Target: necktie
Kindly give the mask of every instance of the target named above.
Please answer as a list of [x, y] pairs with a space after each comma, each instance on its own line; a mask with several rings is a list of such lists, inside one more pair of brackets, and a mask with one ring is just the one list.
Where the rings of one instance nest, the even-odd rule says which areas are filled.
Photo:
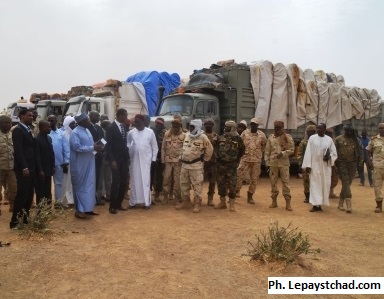
[[126, 138], [125, 129], [123, 124], [120, 124], [121, 129], [121, 133], [124, 140]]

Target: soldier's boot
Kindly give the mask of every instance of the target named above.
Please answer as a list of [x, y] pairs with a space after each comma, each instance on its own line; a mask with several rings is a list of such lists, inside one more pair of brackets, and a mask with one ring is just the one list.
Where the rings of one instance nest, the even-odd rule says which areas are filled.
[[305, 196], [304, 204], [305, 203], [309, 203], [310, 192], [304, 192]]
[[224, 197], [220, 197], [220, 203], [215, 206], [214, 205], [214, 209], [226, 209], [227, 207], [226, 202], [226, 198]]
[[346, 213], [351, 213], [352, 211], [352, 207], [351, 198], [347, 198], [345, 199], [346, 203]]
[[236, 197], [240, 197], [240, 190], [236, 190]]
[[163, 197], [162, 204], [166, 205], [164, 204], [168, 204], [169, 199], [168, 194], [164, 192], [163, 195]]
[[374, 212], [377, 213], [381, 213], [382, 211], [382, 201], [376, 201], [377, 205], [377, 206]]
[[252, 193], [248, 192], [247, 193], [248, 197], [247, 198], [247, 202], [250, 204], [255, 204], [255, 203], [252, 197], [254, 195]]
[[189, 199], [187, 198], [183, 200], [180, 204], [176, 205], [175, 209], [178, 210], [180, 210], [186, 207], [187, 207], [188, 203], [189, 203]]
[[291, 198], [287, 198], [285, 199], [286, 203], [286, 210], [288, 211], [292, 211], [291, 204], [290, 206], [291, 201]]
[[277, 202], [277, 197], [272, 197], [272, 204], [268, 207], [270, 208], [274, 208], [278, 207]]
[[334, 188], [332, 188], [331, 187], [330, 192], [329, 198], [333, 199], [337, 199], [340, 197], [338, 196], [334, 193]]
[[214, 207], [213, 200], [213, 195], [208, 195], [208, 200], [207, 205], [213, 207]]
[[341, 199], [339, 199], [338, 209], [342, 211], [345, 211], [344, 206], [343, 207], [344, 203], [344, 199], [339, 198]]
[[160, 192], [156, 191], [155, 190], [154, 199], [155, 202], [160, 202]]
[[199, 213], [200, 211], [201, 202], [202, 200], [198, 198], [195, 198], [194, 203], [193, 213]]
[[229, 200], [229, 204], [230, 210], [231, 212], [235, 212], [235, 198], [230, 198]]

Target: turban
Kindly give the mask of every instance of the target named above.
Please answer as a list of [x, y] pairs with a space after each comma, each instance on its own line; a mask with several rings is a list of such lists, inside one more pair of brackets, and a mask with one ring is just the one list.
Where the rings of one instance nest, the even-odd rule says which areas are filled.
[[195, 127], [195, 129], [201, 129], [202, 125], [202, 123], [201, 119], [195, 119], [191, 121], [190, 124], [191, 125]]
[[87, 114], [85, 114], [84, 112], [80, 114], [75, 116], [74, 118], [77, 123], [78, 123], [88, 118]]
[[214, 125], [214, 120], [212, 118], [208, 118], [204, 120], [204, 125], [210, 123], [213, 125]]
[[241, 120], [239, 124], [243, 124], [246, 128], [247, 126], [247, 122], [244, 120], [242, 120], [242, 122]]
[[225, 126], [230, 127], [235, 127], [236, 129], [237, 125], [234, 121], [226, 121], [225, 124]]

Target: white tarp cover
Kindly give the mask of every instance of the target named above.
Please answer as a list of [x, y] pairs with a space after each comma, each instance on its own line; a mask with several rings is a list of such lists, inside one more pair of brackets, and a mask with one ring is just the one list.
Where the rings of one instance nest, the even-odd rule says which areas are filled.
[[307, 95], [303, 71], [299, 68], [299, 81], [297, 93], [297, 126], [300, 126], [306, 123], [307, 123], [307, 103], [308, 95]]
[[139, 82], [134, 82], [130, 83], [126, 82], [122, 82], [122, 86], [119, 87], [120, 101], [118, 107], [126, 109], [128, 112], [128, 118], [132, 118], [137, 114], [143, 114], [148, 115], [148, 109], [146, 100], [145, 91], [143, 84]]
[[307, 94], [307, 98], [306, 115], [307, 122], [310, 121], [314, 123], [317, 123], [318, 101], [318, 94], [316, 81], [314, 73], [311, 69], [306, 69], [304, 72], [304, 80]]
[[288, 102], [287, 106], [286, 119], [285, 123], [286, 123], [288, 129], [296, 129], [298, 125], [298, 114], [297, 103], [300, 80], [300, 71], [299, 67], [295, 64], [290, 64], [286, 66], [288, 79]]

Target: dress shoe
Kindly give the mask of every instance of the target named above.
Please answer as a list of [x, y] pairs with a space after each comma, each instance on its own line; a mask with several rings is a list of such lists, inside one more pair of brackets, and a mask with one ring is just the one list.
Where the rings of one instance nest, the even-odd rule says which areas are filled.
[[105, 204], [105, 202], [100, 199], [97, 199], [96, 201], [96, 205], [99, 206], [104, 206]]
[[109, 208], [109, 213], [113, 214], [117, 214], [117, 210], [113, 208]]
[[84, 213], [80, 212], [76, 212], [75, 215], [76, 218], [81, 219], [85, 219], [85, 217]]
[[91, 212], [85, 212], [85, 214], [90, 215], [98, 215], [100, 214], [93, 211], [89, 211]]
[[121, 206], [117, 209], [121, 211], [125, 211], [128, 209], [126, 208], [125, 208]]

